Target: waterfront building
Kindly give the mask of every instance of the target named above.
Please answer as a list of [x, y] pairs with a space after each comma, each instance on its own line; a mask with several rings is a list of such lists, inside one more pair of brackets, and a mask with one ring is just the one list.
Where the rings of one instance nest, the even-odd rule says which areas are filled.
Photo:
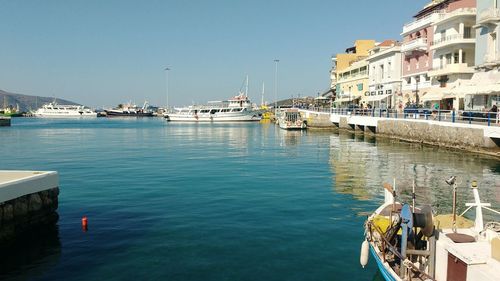
[[473, 26], [475, 25], [476, 17], [476, 0], [447, 0], [441, 2], [436, 6], [438, 10], [433, 16], [431, 27], [433, 40], [429, 42], [432, 59], [432, 67], [428, 74], [431, 80], [431, 91], [421, 97], [425, 107], [430, 107], [438, 105], [440, 109], [448, 110], [455, 109], [464, 110], [464, 97], [451, 94], [451, 89], [461, 87], [471, 79], [474, 72], [475, 34]]
[[334, 60], [332, 59], [336, 73], [335, 89], [336, 95], [335, 105], [339, 105], [358, 104], [365, 92], [368, 92], [368, 63], [365, 58], [369, 56], [369, 50], [375, 47], [375, 40], [357, 40], [353, 47], [348, 48], [345, 53], [337, 54]]
[[487, 71], [498, 71], [500, 67], [500, 41], [498, 37], [500, 34], [500, 0], [477, 0], [476, 33], [476, 65], [478, 70]]
[[477, 0], [475, 32], [475, 63], [476, 71], [468, 84], [462, 87], [455, 89], [451, 92], [456, 95], [464, 98], [464, 110], [488, 110], [500, 103], [500, 43], [498, 39], [500, 32], [500, 0]]
[[369, 104], [373, 107], [380, 108], [394, 108], [395, 105], [402, 103], [401, 86], [401, 65], [402, 61], [401, 44], [395, 40], [386, 40], [372, 48], [369, 53], [369, 57], [365, 59], [368, 63], [368, 90], [361, 99], [362, 104]]
[[421, 10], [414, 16], [414, 20], [404, 25], [402, 33], [403, 39], [401, 50], [403, 54], [402, 85], [403, 104], [397, 105], [400, 108], [405, 105], [414, 104], [420, 104], [420, 97], [430, 92], [431, 88], [431, 80], [427, 73], [432, 69], [432, 57], [430, 47], [433, 40], [433, 29], [432, 24], [437, 14], [441, 7], [439, 3], [443, 1], [432, 1]]

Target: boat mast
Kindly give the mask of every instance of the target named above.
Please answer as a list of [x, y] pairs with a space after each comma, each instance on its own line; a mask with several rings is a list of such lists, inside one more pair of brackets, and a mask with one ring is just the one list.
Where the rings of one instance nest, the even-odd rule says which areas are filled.
[[245, 97], [248, 97], [248, 85], [249, 79], [247, 74], [246, 79], [245, 93]]
[[262, 86], [262, 93], [261, 102], [261, 106], [265, 105], [264, 104], [264, 99], [265, 85], [263, 81]]

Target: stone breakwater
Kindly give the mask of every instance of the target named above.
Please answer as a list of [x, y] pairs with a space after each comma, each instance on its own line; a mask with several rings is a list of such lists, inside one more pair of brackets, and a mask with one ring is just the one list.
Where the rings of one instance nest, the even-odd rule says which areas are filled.
[[40, 226], [45, 226], [56, 223], [58, 219], [58, 214], [57, 214], [59, 189], [58, 174], [54, 171], [22, 171], [0, 170], [0, 246], [10, 241], [19, 234], [27, 232]]
[[26, 195], [0, 203], [0, 243], [13, 237], [17, 233], [24, 231], [36, 226], [44, 224], [55, 223], [58, 219], [58, 215], [56, 211], [58, 207], [58, 203], [59, 187], [49, 189]]

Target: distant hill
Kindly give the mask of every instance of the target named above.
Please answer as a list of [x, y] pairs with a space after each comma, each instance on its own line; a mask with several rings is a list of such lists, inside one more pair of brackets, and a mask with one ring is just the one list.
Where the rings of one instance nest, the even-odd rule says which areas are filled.
[[[45, 104], [54, 101], [55, 97], [49, 97], [33, 96], [21, 94], [7, 92], [0, 89], [0, 108], [3, 108], [7, 106], [11, 106], [16, 107], [18, 104], [20, 109], [23, 112], [27, 112], [30, 110], [35, 110]], [[59, 104], [78, 105], [78, 103], [62, 99], [56, 98], [56, 102]]]

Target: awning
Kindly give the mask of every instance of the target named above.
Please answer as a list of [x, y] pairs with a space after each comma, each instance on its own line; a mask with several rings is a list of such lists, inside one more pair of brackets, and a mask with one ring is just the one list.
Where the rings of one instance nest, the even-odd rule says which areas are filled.
[[500, 83], [495, 83], [497, 84], [489, 84], [469, 85], [458, 87], [454, 89], [452, 89], [451, 93], [454, 94], [461, 96], [470, 95], [499, 95], [500, 93]]
[[352, 97], [348, 98], [350, 97], [337, 98], [334, 102], [334, 103], [338, 103], [347, 102], [351, 101], [351, 102], [356, 100], [360, 98], [359, 96], [355, 96], [357, 97]]
[[479, 72], [474, 74], [470, 81], [462, 86], [458, 86], [450, 90], [447, 94], [450, 94], [462, 97], [466, 95], [500, 95], [500, 73], [496, 71], [491, 71], [487, 72]]
[[319, 96], [314, 99], [316, 100], [329, 100], [329, 98], [324, 96]]
[[380, 101], [392, 95], [393, 94], [386, 94], [382, 95], [368, 96], [366, 96], [362, 97], [362, 101], [367, 102]]
[[431, 91], [422, 96], [421, 99], [423, 101], [439, 101], [443, 99], [444, 93], [439, 91]]

